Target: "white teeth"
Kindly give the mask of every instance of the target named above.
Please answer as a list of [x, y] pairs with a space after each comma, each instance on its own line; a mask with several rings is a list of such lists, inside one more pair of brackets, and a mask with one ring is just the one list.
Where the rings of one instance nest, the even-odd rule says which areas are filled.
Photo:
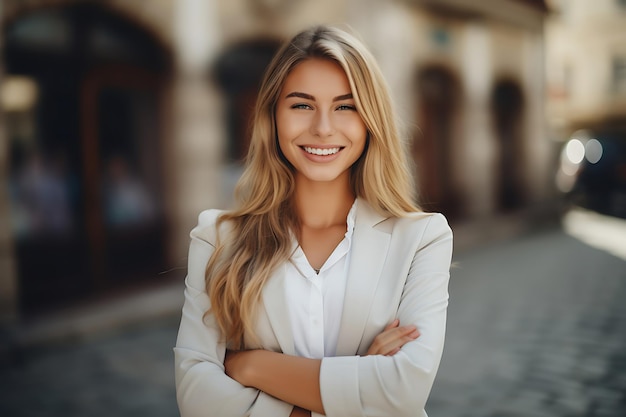
[[339, 147], [333, 148], [318, 148], [306, 147], [306, 146], [302, 148], [308, 153], [316, 155], [320, 155], [323, 156], [336, 154], [340, 149]]

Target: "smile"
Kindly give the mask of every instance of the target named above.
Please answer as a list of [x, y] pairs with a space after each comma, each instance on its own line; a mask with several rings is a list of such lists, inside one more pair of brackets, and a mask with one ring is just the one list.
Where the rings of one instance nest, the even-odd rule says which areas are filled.
[[303, 146], [302, 149], [304, 149], [307, 153], [315, 155], [325, 156], [329, 155], [333, 155], [339, 152], [341, 149], [340, 147], [330, 148], [312, 148], [314, 147]]

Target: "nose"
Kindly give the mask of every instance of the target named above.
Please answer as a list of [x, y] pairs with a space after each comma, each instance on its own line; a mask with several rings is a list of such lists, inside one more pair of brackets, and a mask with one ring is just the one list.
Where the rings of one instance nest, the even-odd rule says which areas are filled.
[[331, 115], [323, 111], [318, 111], [312, 121], [312, 127], [311, 125], [312, 134], [320, 137], [324, 137], [329, 136], [333, 134], [335, 130], [332, 119], [331, 120]]

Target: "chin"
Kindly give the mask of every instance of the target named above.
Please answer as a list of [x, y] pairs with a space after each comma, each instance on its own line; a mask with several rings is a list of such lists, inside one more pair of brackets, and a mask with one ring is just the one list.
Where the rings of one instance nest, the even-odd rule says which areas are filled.
[[303, 179], [305, 179], [310, 182], [327, 183], [331, 183], [340, 180], [341, 174], [339, 174], [324, 172], [326, 173], [303, 173], [302, 175]]

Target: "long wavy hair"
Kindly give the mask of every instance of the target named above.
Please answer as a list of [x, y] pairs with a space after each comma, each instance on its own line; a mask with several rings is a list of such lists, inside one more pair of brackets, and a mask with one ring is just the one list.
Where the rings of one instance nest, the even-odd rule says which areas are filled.
[[207, 264], [205, 281], [215, 319], [230, 348], [241, 349], [256, 342], [253, 330], [255, 311], [261, 297], [262, 290], [275, 268], [290, 258], [293, 247], [293, 237], [299, 235], [300, 225], [293, 206], [294, 186], [294, 169], [282, 155], [278, 146], [275, 118], [276, 105], [286, 78], [297, 65], [308, 59], [319, 58], [331, 60], [339, 64], [347, 75], [358, 112], [367, 127], [368, 139], [364, 153], [351, 168], [350, 184], [355, 195], [367, 201], [375, 210], [384, 215], [401, 217], [420, 210], [414, 202], [414, 189], [405, 147], [399, 137], [387, 87], [379, 68], [370, 52], [352, 35], [333, 27], [319, 26], [300, 33], [281, 47], [269, 65], [261, 85], [255, 110], [250, 143], [245, 170], [235, 190], [236, 208], [219, 216], [217, 230], [224, 229], [218, 236], [214, 253]]

